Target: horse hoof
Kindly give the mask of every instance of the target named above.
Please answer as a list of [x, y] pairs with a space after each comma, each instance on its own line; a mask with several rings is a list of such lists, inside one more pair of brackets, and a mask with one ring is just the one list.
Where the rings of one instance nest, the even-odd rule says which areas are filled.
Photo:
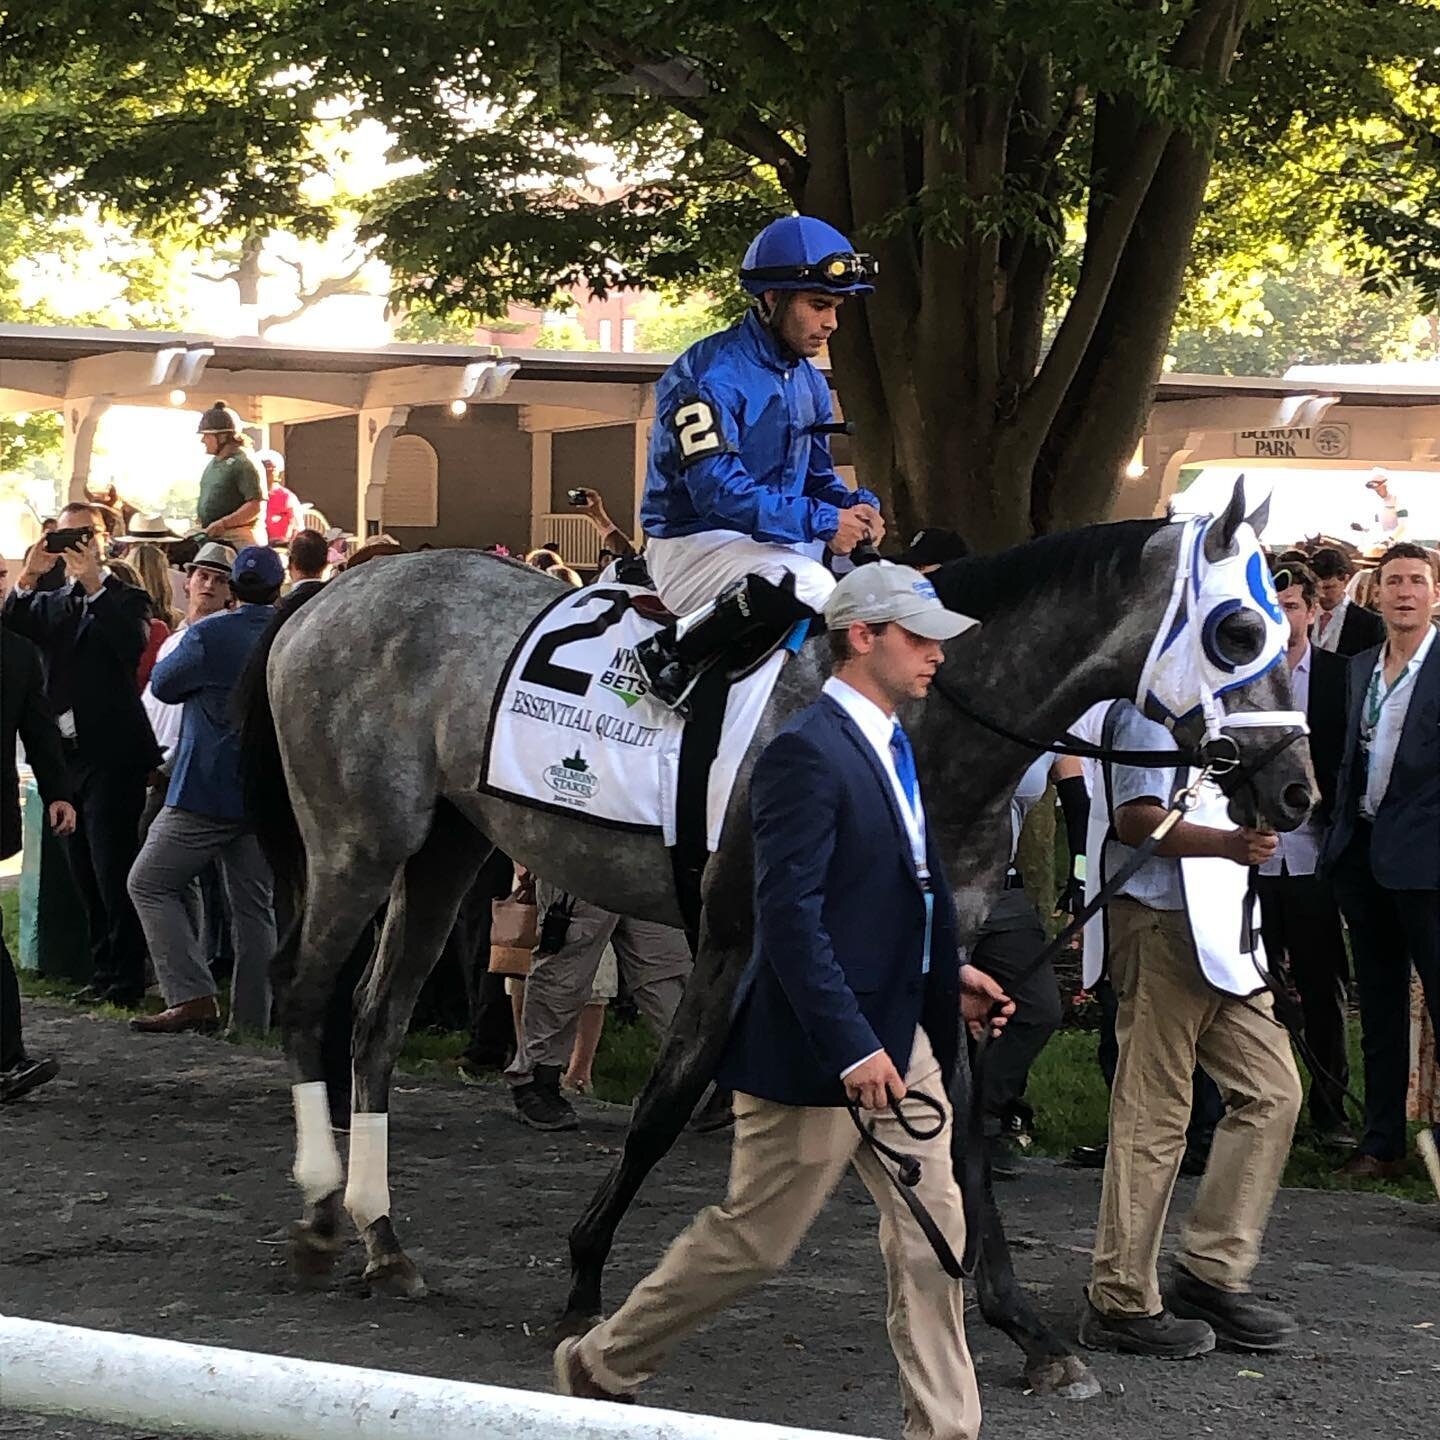
[[412, 1262], [402, 1255], [384, 1257], [367, 1265], [362, 1278], [373, 1294], [399, 1300], [418, 1300], [427, 1294], [427, 1284]]
[[568, 1308], [558, 1319], [554, 1328], [554, 1336], [559, 1339], [583, 1336], [600, 1321], [601, 1317], [597, 1314], [584, 1313]]
[[298, 1221], [291, 1225], [288, 1250], [288, 1261], [292, 1274], [306, 1284], [316, 1284], [328, 1279], [343, 1248], [343, 1243], [337, 1235], [322, 1233], [307, 1221]]
[[1026, 1386], [1035, 1394], [1071, 1401], [1081, 1401], [1093, 1398], [1102, 1393], [1100, 1382], [1083, 1360], [1073, 1354], [1059, 1357], [1049, 1357], [1026, 1368], [1025, 1375]]

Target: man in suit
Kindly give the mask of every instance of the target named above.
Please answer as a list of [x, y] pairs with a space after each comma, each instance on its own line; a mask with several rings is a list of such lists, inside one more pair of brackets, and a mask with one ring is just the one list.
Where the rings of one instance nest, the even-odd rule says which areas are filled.
[[1285, 964], [1300, 999], [1305, 1040], [1314, 1068], [1309, 1098], [1310, 1119], [1321, 1142], [1350, 1147], [1356, 1140], [1346, 1125], [1342, 1099], [1349, 1080], [1345, 1019], [1347, 960], [1340, 918], [1331, 887], [1316, 874], [1320, 845], [1333, 803], [1345, 732], [1345, 659], [1317, 649], [1308, 636], [1317, 612], [1316, 577], [1300, 562], [1283, 565], [1275, 577], [1279, 602], [1290, 628], [1286, 657], [1296, 707], [1307, 713], [1312, 760], [1319, 788], [1319, 802], [1302, 826], [1278, 837], [1277, 852], [1260, 866], [1256, 882], [1260, 904], [1265, 952], [1272, 966]]
[[[76, 816], [69, 799], [69, 787], [59, 731], [44, 698], [41, 662], [35, 647], [8, 629], [0, 629], [0, 859], [9, 858], [21, 849], [21, 817], [16, 756], [17, 737], [24, 744], [26, 760], [34, 772], [50, 825], [56, 835], [69, 835], [75, 830]], [[18, 983], [9, 949], [0, 933], [0, 1104], [18, 1098], [54, 1077], [59, 1067], [53, 1059], [28, 1057], [23, 1044]], [[0, 589], [5, 581], [5, 565], [0, 559]]]
[[293, 536], [288, 548], [288, 574], [292, 583], [289, 591], [277, 605], [277, 612], [286, 617], [304, 604], [322, 589], [325, 583], [324, 574], [327, 564], [327, 546], [323, 537], [317, 531], [301, 530]]
[[[144, 995], [145, 943], [125, 886], [138, 846], [138, 827], [145, 803], [147, 777], [162, 757], [140, 699], [137, 672], [146, 643], [150, 601], [146, 593], [111, 574], [103, 564], [105, 533], [97, 509], [74, 503], [60, 513], [60, 528], [89, 530], [90, 534], [58, 555], [47, 551], [43, 540], [30, 550], [4, 611], [4, 625], [36, 644], [44, 665], [47, 697], [63, 738], [68, 772], [79, 820], [70, 855], [89, 912], [94, 980], [80, 998], [131, 1007]], [[63, 564], [68, 583], [50, 592], [40, 591], [41, 578]]]
[[909, 1138], [888, 1106], [915, 1090], [943, 1101], [959, 1038], [958, 1013], [978, 1024], [994, 1002], [1013, 1009], [992, 980], [959, 961], [952, 899], [930, 840], [909, 743], [894, 714], [899, 705], [924, 697], [943, 656], [941, 643], [972, 622], [942, 607], [928, 581], [906, 566], [867, 566], [846, 575], [825, 606], [836, 667], [822, 697], [783, 728], [756, 764], [750, 791], [755, 853], [755, 945], [716, 1082], [735, 1091], [732, 1168], [727, 1199], [703, 1211], [613, 1317], [556, 1350], [556, 1380], [562, 1392], [600, 1399], [628, 1399], [682, 1338], [786, 1264], [847, 1168], [853, 1164], [882, 1213], [881, 1244], [889, 1281], [888, 1329], [900, 1369], [907, 1438], [970, 1440], [979, 1430], [979, 1398], [964, 1335], [962, 1286], [945, 1275], [877, 1155], [861, 1139], [846, 1102], [867, 1110], [877, 1139], [915, 1153], [924, 1172], [915, 1191], [957, 1253], [964, 1239], [964, 1214], [950, 1159], [950, 1116], [929, 1141]]
[[1326, 547], [1315, 552], [1311, 567], [1316, 578], [1319, 608], [1311, 628], [1311, 639], [1318, 650], [1349, 657], [1378, 645], [1384, 638], [1384, 623], [1378, 615], [1351, 600], [1347, 593], [1347, 585], [1355, 571], [1352, 563], [1342, 550]]
[[[1365, 1086], [1365, 1131], [1357, 1151], [1339, 1173], [1366, 1178], [1397, 1176], [1406, 1170], [1405, 1104], [1409, 1064], [1409, 1003], [1411, 966], [1420, 976], [1432, 1024], [1440, 1028], [1440, 652], [1430, 614], [1440, 588], [1428, 552], [1413, 542], [1397, 542], [1382, 556], [1378, 566], [1380, 613], [1386, 629], [1385, 644], [1352, 657], [1348, 671], [1346, 736], [1331, 825], [1322, 852], [1322, 870], [1331, 875], [1350, 933], [1360, 1005]], [[1422, 1131], [1420, 1149], [1440, 1192], [1440, 1150], [1434, 1133]]]

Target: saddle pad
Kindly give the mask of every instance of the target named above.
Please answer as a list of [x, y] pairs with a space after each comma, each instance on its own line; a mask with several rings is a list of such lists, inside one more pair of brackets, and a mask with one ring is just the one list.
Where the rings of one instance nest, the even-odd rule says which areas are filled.
[[[661, 835], [668, 846], [675, 844], [677, 791], [685, 722], [649, 696], [634, 653], [636, 645], [662, 627], [638, 612], [633, 601], [654, 602], [654, 591], [614, 583], [567, 591], [534, 620], [507, 663], [491, 716], [481, 786], [486, 792], [522, 804], [573, 815], [601, 827]], [[715, 850], [737, 770], [751, 741], [784, 658], [778, 653], [734, 686], [727, 700], [724, 734], [707, 782], [707, 842]]]

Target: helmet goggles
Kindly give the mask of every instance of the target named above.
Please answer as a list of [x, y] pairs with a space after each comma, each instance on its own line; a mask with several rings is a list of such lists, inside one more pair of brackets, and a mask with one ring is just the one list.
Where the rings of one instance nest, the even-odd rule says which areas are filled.
[[835, 252], [817, 261], [804, 264], [757, 267], [740, 270], [740, 278], [747, 288], [813, 289], [845, 293], [870, 290], [878, 273], [878, 265], [872, 256], [854, 252]]

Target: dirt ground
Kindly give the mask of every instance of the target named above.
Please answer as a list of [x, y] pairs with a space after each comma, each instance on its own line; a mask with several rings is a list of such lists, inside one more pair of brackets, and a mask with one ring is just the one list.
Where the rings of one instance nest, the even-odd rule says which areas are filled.
[[[360, 1282], [361, 1248], [352, 1245], [328, 1291], [300, 1292], [286, 1274], [284, 1234], [299, 1205], [287, 1175], [293, 1154], [289, 1094], [279, 1056], [198, 1038], [148, 1039], [56, 1004], [28, 1006], [27, 1043], [62, 1058], [63, 1074], [41, 1092], [0, 1112], [0, 1311], [57, 1322], [529, 1388], [549, 1385], [549, 1327], [564, 1300], [566, 1231], [608, 1166], [623, 1135], [624, 1110], [587, 1105], [582, 1132], [541, 1138], [516, 1123], [506, 1093], [403, 1078], [393, 1104], [391, 1184], [398, 1230], [429, 1279], [430, 1297], [408, 1305], [369, 1297]], [[1433, 1437], [1440, 1395], [1440, 1208], [1375, 1196], [1283, 1192], [1257, 1280], [1259, 1290], [1294, 1309], [1305, 1327], [1297, 1351], [1281, 1359], [1217, 1354], [1179, 1366], [1092, 1356], [1105, 1395], [1077, 1405], [1024, 1394], [1016, 1349], [969, 1312], [989, 1437], [1198, 1437], [1210, 1435]], [[789, 1271], [686, 1344], [644, 1398], [674, 1408], [879, 1436], [899, 1434], [898, 1399], [883, 1326], [884, 1290], [868, 1200], [857, 1181], [842, 1187]], [[1021, 1275], [1042, 1308], [1072, 1334], [1098, 1198], [1098, 1176], [1035, 1160], [1000, 1192]], [[663, 1165], [620, 1233], [606, 1298], [618, 1301], [698, 1207], [722, 1193], [728, 1139], [690, 1136]], [[0, 1411], [0, 1435], [108, 1440], [131, 1432]], [[1194, 1183], [1181, 1181], [1177, 1213]]]

